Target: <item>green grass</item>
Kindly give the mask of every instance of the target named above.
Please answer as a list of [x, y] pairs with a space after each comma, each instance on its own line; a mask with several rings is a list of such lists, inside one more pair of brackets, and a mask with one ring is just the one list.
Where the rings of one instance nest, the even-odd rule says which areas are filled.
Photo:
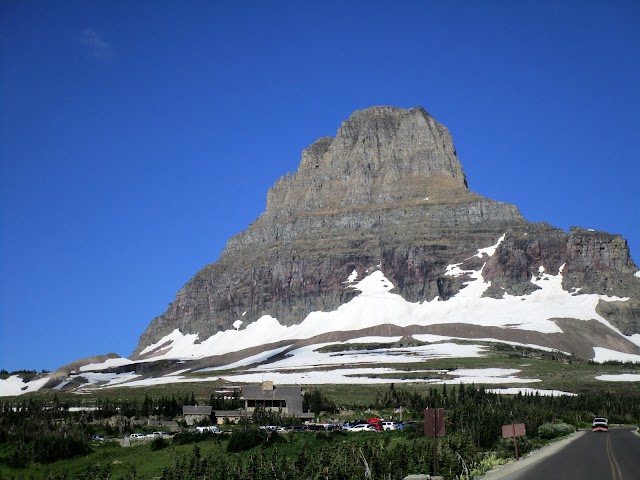
[[[163, 468], [170, 466], [176, 455], [189, 455], [193, 450], [193, 445], [171, 446], [159, 451], [152, 451], [149, 443], [128, 447], [121, 447], [117, 442], [109, 441], [93, 444], [93, 452], [85, 456], [55, 462], [48, 465], [36, 464], [23, 469], [14, 469], [0, 464], [1, 479], [5, 480], [14, 476], [28, 478], [32, 475], [36, 478], [43, 478], [47, 472], [54, 474], [61, 474], [66, 471], [70, 478], [80, 475], [87, 471], [102, 471], [110, 465], [113, 478], [126, 477], [134, 467], [137, 478], [143, 478], [148, 479], [161, 476]], [[222, 454], [226, 448], [226, 441], [209, 441], [198, 442], [203, 456]], [[4, 455], [9, 452], [0, 450]]]

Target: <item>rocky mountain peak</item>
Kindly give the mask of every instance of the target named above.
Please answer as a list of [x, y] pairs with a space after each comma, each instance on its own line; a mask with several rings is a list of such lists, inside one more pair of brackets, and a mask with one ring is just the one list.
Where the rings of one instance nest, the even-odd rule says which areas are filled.
[[[481, 295], [495, 301], [524, 297], [541, 290], [547, 275], [559, 277], [557, 287], [572, 295], [593, 294], [626, 299], [598, 302], [598, 312], [628, 336], [640, 332], [640, 281], [624, 240], [619, 236], [573, 228], [570, 234], [544, 223], [528, 223], [513, 205], [484, 198], [469, 189], [449, 131], [422, 108], [373, 107], [355, 112], [340, 126], [335, 137], [322, 137], [304, 150], [298, 171], [279, 179], [267, 194], [267, 209], [247, 229], [231, 238], [219, 260], [201, 269], [177, 294], [165, 313], [155, 318], [140, 338], [134, 357], [177, 330], [183, 335], [196, 334], [201, 341], [272, 316], [280, 326], [298, 325], [313, 312], [331, 312], [353, 299], [358, 293], [344, 286], [350, 277], [364, 278], [379, 270], [394, 287], [394, 292], [408, 302], [447, 302], [462, 292], [473, 278], [482, 278], [488, 285]], [[589, 347], [561, 346], [564, 351], [589, 352]], [[477, 254], [496, 244], [492, 258]], [[341, 330], [355, 329], [347, 322]], [[453, 265], [461, 272], [451, 274]]]
[[267, 212], [273, 214], [313, 209], [330, 209], [413, 201], [456, 193], [464, 195], [468, 194], [466, 179], [461, 164], [457, 158], [450, 132], [419, 106], [409, 110], [393, 107], [373, 107], [354, 112], [340, 127], [335, 138], [325, 137], [318, 140], [305, 150], [297, 173], [280, 179], [268, 193]]

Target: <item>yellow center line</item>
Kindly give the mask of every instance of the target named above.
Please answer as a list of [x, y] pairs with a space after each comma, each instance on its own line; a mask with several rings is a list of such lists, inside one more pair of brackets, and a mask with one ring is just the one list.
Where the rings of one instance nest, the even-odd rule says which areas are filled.
[[622, 473], [618, 463], [613, 452], [610, 436], [607, 433], [607, 440], [606, 444], [607, 454], [611, 470], [611, 480], [623, 480]]

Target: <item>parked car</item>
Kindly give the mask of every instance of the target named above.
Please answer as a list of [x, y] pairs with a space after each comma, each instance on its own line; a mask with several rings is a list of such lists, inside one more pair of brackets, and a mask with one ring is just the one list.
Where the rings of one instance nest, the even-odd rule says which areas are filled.
[[92, 441], [106, 441], [106, 437], [99, 435], [92, 435], [91, 438]]
[[387, 430], [395, 430], [399, 429], [398, 425], [396, 422], [390, 421], [386, 421], [382, 422], [382, 429], [386, 431]]
[[213, 433], [219, 433], [219, 427], [215, 426], [197, 426], [196, 429], [198, 433], [204, 433], [208, 432]]
[[128, 437], [131, 439], [142, 439], [146, 437], [146, 434], [138, 433], [133, 433]]
[[601, 417], [595, 417], [592, 423], [592, 430], [593, 432], [597, 432], [601, 431], [608, 432], [608, 422], [607, 418]]
[[373, 425], [367, 424], [358, 424], [348, 429], [349, 432], [373, 431], [376, 431], [376, 429]]

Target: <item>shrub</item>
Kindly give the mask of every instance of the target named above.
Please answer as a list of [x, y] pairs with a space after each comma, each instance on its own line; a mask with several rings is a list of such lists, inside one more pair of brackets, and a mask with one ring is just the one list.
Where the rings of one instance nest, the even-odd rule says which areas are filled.
[[77, 436], [47, 435], [43, 435], [35, 439], [33, 443], [33, 457], [37, 462], [44, 463], [51, 463], [58, 460], [71, 458], [77, 456], [86, 454], [92, 451], [91, 447], [87, 439], [82, 437]]
[[562, 436], [568, 435], [574, 432], [575, 430], [573, 426], [565, 423], [545, 423], [538, 428], [538, 437], [549, 440], [555, 438]]
[[248, 450], [265, 442], [267, 438], [267, 433], [257, 428], [245, 428], [247, 429], [235, 430], [232, 434], [226, 451], [235, 453]]
[[[523, 456], [532, 451], [542, 446], [542, 442], [538, 439], [532, 438], [526, 437], [517, 437], [517, 443], [519, 456]], [[515, 456], [515, 447], [513, 438], [501, 438], [497, 445], [496, 452], [498, 457], [507, 458]]]
[[173, 437], [172, 441], [173, 445], [183, 445], [195, 443], [202, 441], [206, 438], [202, 433], [185, 432], [183, 433], [179, 433]]
[[161, 437], [157, 437], [151, 442], [150, 447], [152, 451], [155, 451], [162, 450], [168, 446], [168, 442], [163, 438]]

